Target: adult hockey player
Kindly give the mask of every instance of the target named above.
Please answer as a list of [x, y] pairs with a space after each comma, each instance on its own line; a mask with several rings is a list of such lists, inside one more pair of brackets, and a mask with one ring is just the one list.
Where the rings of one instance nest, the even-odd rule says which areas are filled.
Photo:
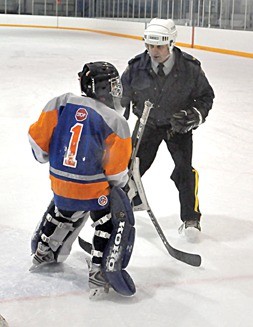
[[[192, 167], [192, 131], [204, 122], [213, 104], [214, 93], [202, 69], [199, 61], [192, 56], [182, 51], [175, 45], [177, 33], [176, 26], [172, 20], [154, 18], [148, 25], [144, 34], [144, 39], [146, 50], [129, 61], [128, 65], [121, 78], [123, 90], [122, 106], [127, 108], [124, 115], [128, 119], [130, 113], [131, 103], [133, 112], [138, 118], [133, 135], [137, 131], [145, 100], [148, 99], [153, 103], [154, 107], [150, 113], [137, 155], [140, 159], [140, 172], [141, 176], [149, 169], [155, 158], [161, 142], [165, 142], [174, 162], [175, 167], [171, 177], [178, 189], [181, 208], [181, 219], [183, 223], [179, 229], [192, 238], [201, 231], [200, 223], [201, 213], [199, 208], [198, 191], [198, 171]], [[158, 181], [162, 176], [157, 176]]]
[[105, 62], [94, 62], [85, 64], [79, 75], [82, 96], [77, 96], [71, 93], [67, 93], [50, 100], [44, 108], [37, 122], [31, 125], [29, 129], [29, 139], [35, 159], [41, 163], [49, 162], [50, 180], [54, 198], [36, 229], [32, 239], [33, 266], [32, 270], [43, 264], [48, 264], [54, 262], [63, 262], [69, 254], [73, 243], [87, 220], [89, 213], [94, 222], [95, 232], [93, 241], [92, 262], [89, 273], [90, 297], [100, 292], [108, 291], [110, 286], [116, 291], [123, 295], [129, 296], [135, 294], [135, 287], [131, 278], [125, 270], [131, 255], [134, 241], [134, 219], [131, 206], [127, 197], [122, 189], [128, 181], [128, 165], [131, 154], [131, 140], [129, 128], [126, 120], [114, 110], [114, 105], [123, 93], [118, 72], [112, 64]]

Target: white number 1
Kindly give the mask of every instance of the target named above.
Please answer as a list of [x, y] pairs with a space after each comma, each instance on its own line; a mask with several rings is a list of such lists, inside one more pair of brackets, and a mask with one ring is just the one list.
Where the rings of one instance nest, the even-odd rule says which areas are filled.
[[83, 125], [79, 123], [76, 123], [70, 130], [71, 134], [72, 133], [68, 147], [66, 154], [63, 161], [63, 165], [66, 166], [70, 167], [75, 168], [77, 164], [77, 160], [76, 159], [79, 143], [81, 134], [83, 127]]

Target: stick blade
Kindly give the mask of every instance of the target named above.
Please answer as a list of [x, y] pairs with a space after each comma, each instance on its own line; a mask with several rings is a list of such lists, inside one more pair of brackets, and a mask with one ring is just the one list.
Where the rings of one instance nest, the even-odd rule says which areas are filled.
[[167, 245], [166, 247], [171, 256], [180, 261], [183, 262], [192, 266], [199, 267], [201, 264], [202, 260], [200, 255], [191, 253], [187, 253], [176, 249], [169, 245], [169, 246]]
[[92, 244], [84, 240], [80, 237], [78, 237], [78, 241], [80, 246], [83, 250], [89, 254], [91, 254], [92, 250]]

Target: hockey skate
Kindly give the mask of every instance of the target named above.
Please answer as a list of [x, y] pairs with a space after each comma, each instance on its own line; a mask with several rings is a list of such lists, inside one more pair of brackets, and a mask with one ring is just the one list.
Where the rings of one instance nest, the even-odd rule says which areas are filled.
[[197, 219], [193, 220], [187, 220], [180, 226], [178, 230], [179, 234], [184, 234], [187, 240], [191, 242], [195, 242], [199, 240], [201, 229], [199, 220], [195, 220]]
[[92, 263], [90, 263], [89, 266], [89, 289], [90, 287], [89, 297], [91, 300], [103, 297], [103, 295], [108, 294], [110, 285], [105, 280], [101, 271], [101, 265]]
[[33, 262], [33, 264], [29, 270], [31, 272], [36, 270], [42, 266], [46, 265], [47, 264], [56, 262], [54, 258], [54, 255], [50, 248], [41, 242], [39, 242], [38, 245], [38, 247], [33, 257], [32, 264]]

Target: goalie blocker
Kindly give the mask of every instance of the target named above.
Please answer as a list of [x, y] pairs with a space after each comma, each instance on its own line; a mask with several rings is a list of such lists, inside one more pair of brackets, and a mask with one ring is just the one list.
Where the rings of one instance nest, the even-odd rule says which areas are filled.
[[115, 291], [124, 296], [132, 296], [136, 291], [135, 285], [132, 279], [125, 269], [129, 262], [132, 252], [135, 236], [135, 230], [134, 226], [135, 222], [131, 205], [125, 193], [121, 188], [114, 186], [111, 190], [111, 219], [113, 226], [113, 230], [104, 251], [103, 250], [102, 266], [101, 266], [104, 277]]

